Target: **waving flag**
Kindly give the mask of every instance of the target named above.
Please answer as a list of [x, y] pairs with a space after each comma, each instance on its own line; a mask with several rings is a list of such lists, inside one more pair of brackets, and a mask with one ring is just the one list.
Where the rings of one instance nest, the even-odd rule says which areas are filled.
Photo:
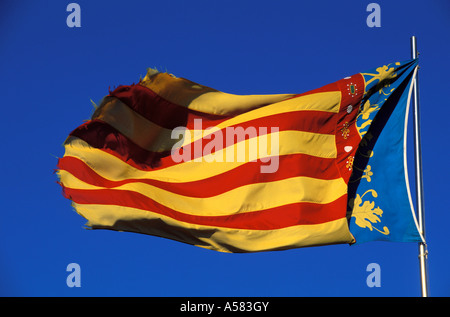
[[279, 250], [310, 246], [344, 243], [382, 239], [397, 241], [419, 241], [404, 168], [404, 125], [408, 91], [418, 61], [414, 60], [384, 66], [370, 72], [353, 75], [315, 90], [300, 94], [254, 95], [235, 95], [222, 92], [172, 75], [151, 70], [138, 84], [120, 86], [105, 97], [89, 121], [74, 130], [65, 141], [65, 153], [58, 163], [58, 173], [65, 197], [72, 199], [75, 210], [89, 221], [87, 225], [94, 229], [108, 229], [149, 234], [223, 252], [251, 252]]

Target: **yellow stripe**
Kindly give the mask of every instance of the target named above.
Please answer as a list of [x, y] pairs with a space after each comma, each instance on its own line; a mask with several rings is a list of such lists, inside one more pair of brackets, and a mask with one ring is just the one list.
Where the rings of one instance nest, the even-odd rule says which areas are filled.
[[[158, 152], [171, 150], [183, 135], [171, 137], [172, 130], [164, 128], [139, 115], [126, 105], [116, 98], [105, 98], [105, 99], [93, 118], [101, 120], [111, 125], [138, 145], [146, 150]], [[185, 138], [182, 147], [216, 131], [231, 126], [237, 126], [251, 120], [278, 114], [294, 111], [305, 111], [314, 110], [335, 113], [339, 112], [340, 92], [326, 92], [298, 97], [273, 104], [244, 113], [218, 124], [214, 129], [208, 130], [190, 130], [190, 137]]]
[[[250, 184], [236, 188], [215, 196], [204, 198], [191, 197], [177, 194], [159, 188], [154, 186], [142, 183], [131, 183], [113, 188], [119, 190], [124, 190], [136, 192], [150, 198], [163, 205], [176, 211], [192, 215], [209, 216], [218, 216], [249, 212], [277, 207], [279, 206], [301, 202], [306, 202], [322, 204], [330, 203], [341, 197], [347, 193], [347, 186], [342, 178], [330, 180], [324, 180], [306, 177], [295, 177], [271, 182]], [[73, 189], [82, 189], [95, 190], [104, 188], [88, 184], [80, 180], [65, 170], [59, 171], [60, 179], [64, 186]]]
[[293, 94], [252, 95], [237, 95], [224, 93], [212, 88], [204, 86], [183, 78], [175, 78], [166, 73], [159, 73], [152, 76], [147, 76], [142, 80], [140, 84], [150, 89], [165, 99], [177, 105], [188, 107], [194, 110], [206, 113], [220, 115], [234, 115], [254, 109], [263, 106], [281, 101], [293, 96]]
[[[219, 129], [223, 129], [230, 126], [237, 126], [240, 124], [256, 119], [273, 115], [295, 111], [321, 111], [333, 113], [338, 113], [340, 108], [340, 100], [341, 96], [340, 92], [325, 92], [308, 95], [290, 99], [284, 101], [269, 105], [243, 113], [237, 116], [218, 124], [215, 128]], [[195, 138], [192, 133], [192, 142], [213, 132], [216, 130], [213, 130], [209, 133], [198, 133]], [[276, 122], [274, 122], [272, 127], [276, 127]], [[185, 144], [190, 143], [185, 140]]]
[[275, 103], [243, 113], [217, 126], [221, 129], [221, 125], [225, 126], [234, 125], [259, 118], [277, 114], [295, 111], [321, 111], [335, 113], [339, 113], [340, 101], [340, 91], [334, 91], [330, 92], [325, 92], [302, 96]]
[[[116, 157], [101, 150], [89, 146], [89, 144], [78, 138], [71, 137], [67, 141], [65, 147], [66, 151], [64, 156], [72, 156], [81, 159], [102, 176], [110, 180], [122, 180], [132, 178], [152, 179], [170, 182], [186, 182], [200, 180], [220, 174], [244, 164], [246, 162], [208, 162], [207, 159], [213, 155], [203, 157], [205, 160], [201, 162], [190, 161], [181, 163], [158, 170], [148, 171], [139, 170], [127, 164]], [[337, 154], [334, 135], [318, 134], [299, 131], [281, 131], [270, 135], [278, 135], [279, 145], [278, 154], [283, 155], [300, 153], [323, 158], [335, 158]], [[251, 149], [252, 139], [239, 142], [227, 148], [213, 154], [217, 157], [226, 157], [227, 150], [233, 148], [234, 153], [238, 153], [241, 143], [243, 142], [245, 149]], [[248, 158], [249, 161], [268, 157], [270, 153], [259, 153], [262, 152], [268, 152], [266, 147], [266, 151], [251, 152]], [[269, 140], [273, 137], [268, 137]]]
[[351, 243], [355, 241], [348, 228], [347, 219], [343, 218], [323, 224], [311, 225], [301, 225], [273, 230], [255, 230], [223, 228], [192, 224], [178, 221], [168, 217], [138, 209], [118, 206], [88, 205], [74, 204], [75, 210], [89, 221], [87, 225], [95, 229], [99, 228], [135, 232], [163, 237], [222, 252], [254, 252], [275, 250], [342, 243]]

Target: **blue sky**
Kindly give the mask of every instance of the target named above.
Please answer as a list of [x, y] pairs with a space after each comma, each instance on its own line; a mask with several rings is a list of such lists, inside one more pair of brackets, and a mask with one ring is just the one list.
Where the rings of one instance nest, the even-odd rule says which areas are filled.
[[[1, 205], [0, 238], [0, 296], [357, 296], [420, 296], [418, 246], [413, 243], [372, 242], [354, 246], [341, 245], [252, 254], [223, 254], [160, 238], [130, 233], [83, 229], [85, 220], [73, 211], [68, 200], [63, 197], [54, 172], [58, 158], [64, 154], [62, 144], [68, 134], [90, 116], [93, 110], [90, 99], [97, 102], [113, 87], [138, 81], [148, 67], [155, 67], [223, 91], [236, 94], [301, 93], [335, 81], [347, 76], [392, 62], [410, 59], [410, 36], [417, 36], [420, 55], [420, 91], [426, 224], [429, 259], [430, 296], [450, 296], [450, 259], [448, 230], [450, 197], [447, 186], [450, 173], [447, 165], [450, 106], [444, 94], [449, 90], [450, 4], [445, 0], [419, 1], [376, 1], [381, 7], [381, 28], [371, 28], [366, 25], [368, 1], [355, 0], [333, 1], [205, 1], [75, 1], [81, 6], [81, 28], [68, 28], [66, 6], [72, 1], [5, 1], [0, 3], [0, 69], [2, 105]], [[68, 263], [78, 263], [81, 268], [81, 288], [71, 288], [66, 285]], [[371, 263], [378, 263], [381, 269], [381, 287], [368, 288], [366, 267]], [[408, 149], [409, 164], [414, 163], [411, 145]]]

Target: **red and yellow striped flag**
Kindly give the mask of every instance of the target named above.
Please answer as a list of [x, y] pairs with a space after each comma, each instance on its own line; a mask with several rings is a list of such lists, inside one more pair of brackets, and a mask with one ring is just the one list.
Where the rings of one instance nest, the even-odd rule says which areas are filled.
[[353, 160], [361, 137], [354, 125], [365, 90], [363, 75], [358, 74], [304, 94], [254, 95], [236, 95], [224, 93], [172, 75], [150, 71], [138, 84], [120, 86], [105, 97], [89, 121], [75, 129], [65, 142], [65, 153], [58, 163], [58, 173], [65, 196], [72, 200], [75, 210], [88, 220], [88, 227], [142, 233], [167, 238], [210, 249], [226, 252], [251, 252], [288, 249], [300, 247], [355, 242], [349, 230], [347, 216], [347, 186], [352, 170]]

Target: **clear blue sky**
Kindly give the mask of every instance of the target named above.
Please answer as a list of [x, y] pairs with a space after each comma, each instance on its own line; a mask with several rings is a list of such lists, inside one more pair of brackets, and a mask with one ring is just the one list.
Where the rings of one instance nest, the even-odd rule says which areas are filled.
[[[447, 0], [377, 1], [381, 8], [381, 28], [369, 28], [366, 24], [368, 1], [356, 0], [332, 1], [233, 1], [97, 1], [77, 0], [81, 7], [81, 28], [68, 28], [66, 7], [71, 1], [5, 1], [0, 3], [0, 70], [2, 106], [1, 147], [0, 296], [11, 296], [420, 296], [418, 249], [415, 243], [372, 242], [355, 246], [342, 245], [253, 254], [223, 254], [160, 238], [130, 233], [83, 229], [85, 220], [73, 211], [68, 200], [63, 197], [54, 171], [58, 158], [64, 154], [62, 144], [68, 134], [90, 116], [93, 110], [90, 99], [97, 102], [113, 87], [138, 81], [148, 67], [155, 67], [223, 91], [236, 94], [301, 93], [371, 68], [410, 58], [410, 35], [417, 35], [420, 54], [420, 90], [426, 223], [429, 258], [430, 296], [450, 296], [450, 260], [448, 227], [450, 222], [448, 143], [450, 106], [446, 95], [449, 91], [450, 5]], [[366, 266], [377, 262], [381, 269], [381, 288], [371, 288], [366, 285]], [[81, 288], [68, 288], [66, 266], [73, 261], [81, 266]], [[408, 157], [412, 167], [413, 153], [409, 146]]]

